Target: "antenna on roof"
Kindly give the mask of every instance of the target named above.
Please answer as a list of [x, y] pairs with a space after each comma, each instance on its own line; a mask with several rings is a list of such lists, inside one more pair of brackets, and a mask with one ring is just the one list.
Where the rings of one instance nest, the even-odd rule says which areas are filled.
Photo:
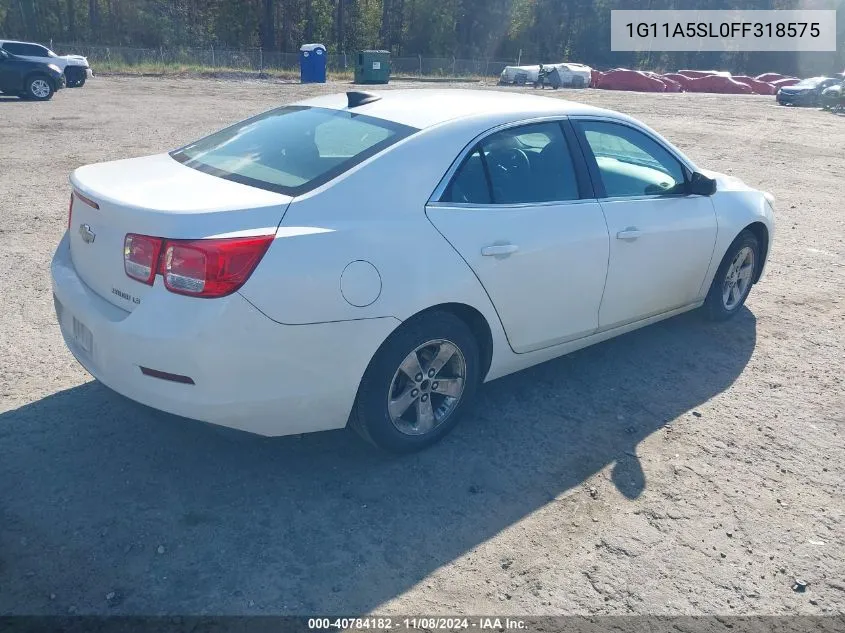
[[348, 100], [348, 108], [352, 108], [371, 103], [379, 100], [383, 97], [375, 94], [361, 91], [349, 91], [346, 93]]

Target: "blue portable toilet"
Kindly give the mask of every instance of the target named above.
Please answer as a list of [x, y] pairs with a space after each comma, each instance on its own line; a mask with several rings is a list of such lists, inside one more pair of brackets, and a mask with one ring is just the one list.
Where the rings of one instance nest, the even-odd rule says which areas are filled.
[[301, 83], [326, 83], [326, 72], [327, 58], [325, 45], [318, 43], [301, 45], [300, 52], [300, 61]]

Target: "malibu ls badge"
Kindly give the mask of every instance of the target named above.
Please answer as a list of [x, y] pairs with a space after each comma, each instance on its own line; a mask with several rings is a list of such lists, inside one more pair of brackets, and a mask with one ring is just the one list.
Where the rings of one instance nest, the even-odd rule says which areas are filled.
[[81, 237], [84, 242], [89, 244], [95, 242], [96, 235], [88, 224], [81, 224], [79, 228], [79, 232]]
[[136, 305], [141, 303], [140, 298], [136, 297], [117, 288], [113, 287], [111, 293], [123, 299], [131, 302]]

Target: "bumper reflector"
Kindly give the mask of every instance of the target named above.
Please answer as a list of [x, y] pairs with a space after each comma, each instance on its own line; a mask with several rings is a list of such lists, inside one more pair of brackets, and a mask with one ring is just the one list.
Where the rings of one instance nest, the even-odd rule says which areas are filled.
[[193, 379], [187, 376], [175, 374], [140, 366], [141, 371], [144, 375], [178, 383], [194, 385], [195, 383]]

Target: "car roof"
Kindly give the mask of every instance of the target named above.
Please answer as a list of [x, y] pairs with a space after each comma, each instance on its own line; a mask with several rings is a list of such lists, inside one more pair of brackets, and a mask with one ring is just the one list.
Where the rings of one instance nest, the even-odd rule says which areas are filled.
[[[396, 89], [370, 92], [380, 99], [352, 108], [353, 112], [375, 117], [420, 129], [431, 127], [452, 120], [469, 118], [486, 119], [499, 119], [506, 114], [513, 120], [527, 119], [548, 116], [589, 115], [611, 116], [626, 119], [624, 115], [587, 105], [562, 99], [522, 93], [473, 89]], [[349, 106], [346, 93], [338, 93], [300, 101], [297, 105], [343, 110]]]
[[46, 45], [35, 42], [29, 42], [14, 40], [8, 40], [0, 39], [0, 47], [4, 44], [17, 44], [34, 45], [42, 47], [50, 50]]

